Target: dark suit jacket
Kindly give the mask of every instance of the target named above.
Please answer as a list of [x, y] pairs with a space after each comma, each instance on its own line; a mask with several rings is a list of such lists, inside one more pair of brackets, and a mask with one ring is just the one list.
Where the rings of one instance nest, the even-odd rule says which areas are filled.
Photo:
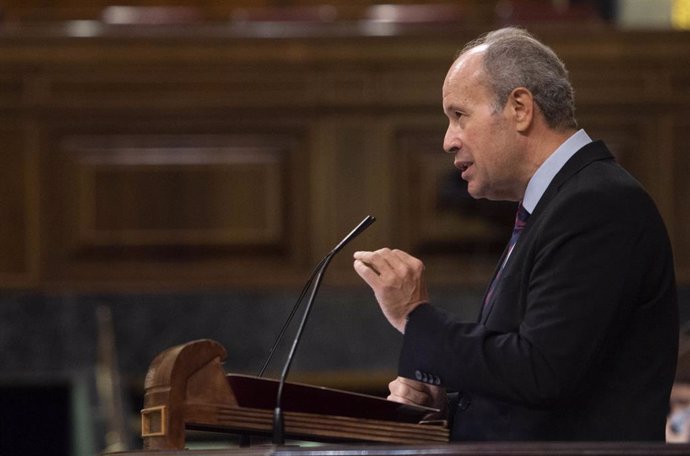
[[464, 323], [427, 303], [417, 308], [408, 317], [399, 367], [400, 375], [442, 385], [460, 393], [458, 404], [451, 409], [453, 440], [662, 440], [677, 356], [678, 332], [676, 293], [672, 255], [665, 227], [651, 198], [635, 180], [617, 164], [602, 142], [594, 142], [579, 150], [557, 174], [530, 217], [478, 322]]

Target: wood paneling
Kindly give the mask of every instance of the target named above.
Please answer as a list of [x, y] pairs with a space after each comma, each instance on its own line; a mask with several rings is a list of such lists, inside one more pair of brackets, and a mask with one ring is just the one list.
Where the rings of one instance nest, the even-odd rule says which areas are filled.
[[[124, 2], [117, 0], [63, 0], [57, 1], [35, 0], [5, 0], [2, 4], [3, 17], [10, 22], [20, 21], [24, 22], [95, 19], [118, 20], [126, 19], [120, 14], [113, 14], [105, 9], [114, 6], [130, 5], [140, 9], [158, 7], [168, 11], [155, 13], [143, 11], [127, 14], [132, 22], [191, 22], [239, 20], [292, 20], [315, 21], [350, 20], [371, 16], [376, 17], [382, 15], [375, 9], [369, 9], [370, 6], [382, 6], [374, 0], [331, 0], [326, 3], [319, 0], [202, 0], [138, 0], [134, 2]], [[460, 2], [447, 2], [439, 8], [440, 12], [427, 12], [425, 16], [431, 16], [444, 21], [459, 19], [482, 23], [495, 17], [495, 5], [484, 0], [464, 0]], [[385, 4], [421, 4], [420, 0], [391, 0]], [[419, 20], [419, 11], [412, 19]]]
[[36, 244], [36, 217], [38, 210], [36, 205], [35, 168], [28, 142], [25, 139], [25, 131], [15, 117], [0, 116], [0, 164], [0, 235], [0, 282], [9, 285], [32, 284], [37, 267], [36, 260], [37, 251]]
[[291, 192], [284, 184], [288, 175], [289, 151], [281, 150], [280, 145], [260, 147], [258, 139], [243, 148], [235, 138], [217, 138], [218, 144], [209, 144], [209, 136], [193, 137], [171, 135], [167, 137], [81, 137], [65, 138], [63, 145], [65, 159], [62, 186], [73, 186], [70, 193], [74, 195], [76, 213], [74, 217], [76, 250], [102, 246], [126, 247], [130, 246], [203, 245], [222, 247], [243, 247], [250, 245], [280, 250], [285, 233], [286, 197]]
[[675, 155], [672, 179], [672, 184], [674, 191], [674, 196], [671, 200], [673, 215], [673, 222], [670, 227], [672, 231], [672, 237], [674, 245], [674, 252], [677, 264], [681, 273], [679, 277], [681, 283], [690, 283], [690, 225], [690, 161], [687, 156], [690, 148], [690, 109], [683, 112], [679, 112], [677, 120], [673, 126], [673, 151]]
[[[96, 25], [86, 34], [65, 24], [0, 31], [0, 131], [2, 167], [0, 206], [0, 286], [113, 288], [118, 289], [298, 285], [326, 252], [368, 213], [379, 221], [334, 260], [328, 283], [362, 283], [351, 269], [351, 251], [389, 246], [409, 250], [425, 261], [430, 282], [446, 284], [485, 284], [512, 226], [512, 205], [471, 200], [441, 146], [446, 122], [439, 105], [442, 80], [457, 48], [480, 32], [447, 24], [436, 29], [336, 27], [251, 26], [199, 26], [192, 28], [116, 28]], [[682, 33], [623, 32], [601, 29], [558, 30], [545, 28], [534, 31], [566, 61], [576, 88], [579, 121], [593, 137], [605, 139], [624, 166], [649, 189], [669, 227], [677, 259], [679, 283], [690, 283], [689, 216], [686, 151], [690, 145], [688, 133], [690, 36]]]
[[42, 144], [48, 152], [42, 157], [43, 203], [42, 238], [44, 277], [47, 283], [100, 284], [138, 283], [178, 285], [205, 283], [255, 284], [267, 281], [258, 269], [271, 275], [271, 283], [289, 280], [304, 267], [307, 237], [304, 219], [308, 178], [304, 145], [299, 131], [265, 134], [222, 134], [215, 130], [174, 133], [166, 122], [138, 126], [136, 135], [131, 132], [131, 126], [119, 123], [98, 125], [85, 121], [70, 127], [62, 124], [50, 125]]

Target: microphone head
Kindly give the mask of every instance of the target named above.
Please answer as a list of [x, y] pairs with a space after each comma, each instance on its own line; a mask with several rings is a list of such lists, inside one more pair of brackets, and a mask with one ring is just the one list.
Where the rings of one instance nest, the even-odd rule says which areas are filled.
[[353, 239], [358, 236], [367, 228], [376, 221], [375, 217], [371, 215], [367, 215], [348, 235], [343, 238], [341, 242], [331, 251], [330, 255], [334, 255], [338, 252], [347, 244]]

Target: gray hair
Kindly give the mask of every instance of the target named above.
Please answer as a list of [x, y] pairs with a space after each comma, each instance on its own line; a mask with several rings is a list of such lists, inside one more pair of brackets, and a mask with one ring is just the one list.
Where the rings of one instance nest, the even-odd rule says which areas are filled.
[[569, 128], [578, 128], [575, 116], [574, 91], [568, 77], [568, 73], [565, 66], [552, 49], [539, 41], [522, 28], [507, 27], [486, 34], [467, 44], [458, 54], [458, 57], [471, 49], [481, 45], [487, 46], [483, 59], [483, 65], [489, 87], [495, 95], [495, 110], [500, 111], [505, 105], [511, 92], [518, 87], [525, 87], [531, 92], [549, 127], [554, 129]]

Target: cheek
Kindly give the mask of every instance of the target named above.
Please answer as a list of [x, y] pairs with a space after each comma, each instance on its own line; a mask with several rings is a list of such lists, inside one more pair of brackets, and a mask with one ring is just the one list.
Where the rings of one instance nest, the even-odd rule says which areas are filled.
[[510, 159], [510, 154], [509, 152], [511, 148], [510, 140], [507, 136], [505, 131], [497, 126], [486, 133], [486, 138], [485, 147], [493, 162], [496, 163], [505, 165]]
[[483, 140], [477, 143], [476, 145], [478, 160], [484, 169], [485, 167], [487, 171], [491, 171], [498, 164], [502, 161], [501, 152], [496, 141], [496, 138], [491, 137], [491, 132], [487, 132], [483, 137]]

